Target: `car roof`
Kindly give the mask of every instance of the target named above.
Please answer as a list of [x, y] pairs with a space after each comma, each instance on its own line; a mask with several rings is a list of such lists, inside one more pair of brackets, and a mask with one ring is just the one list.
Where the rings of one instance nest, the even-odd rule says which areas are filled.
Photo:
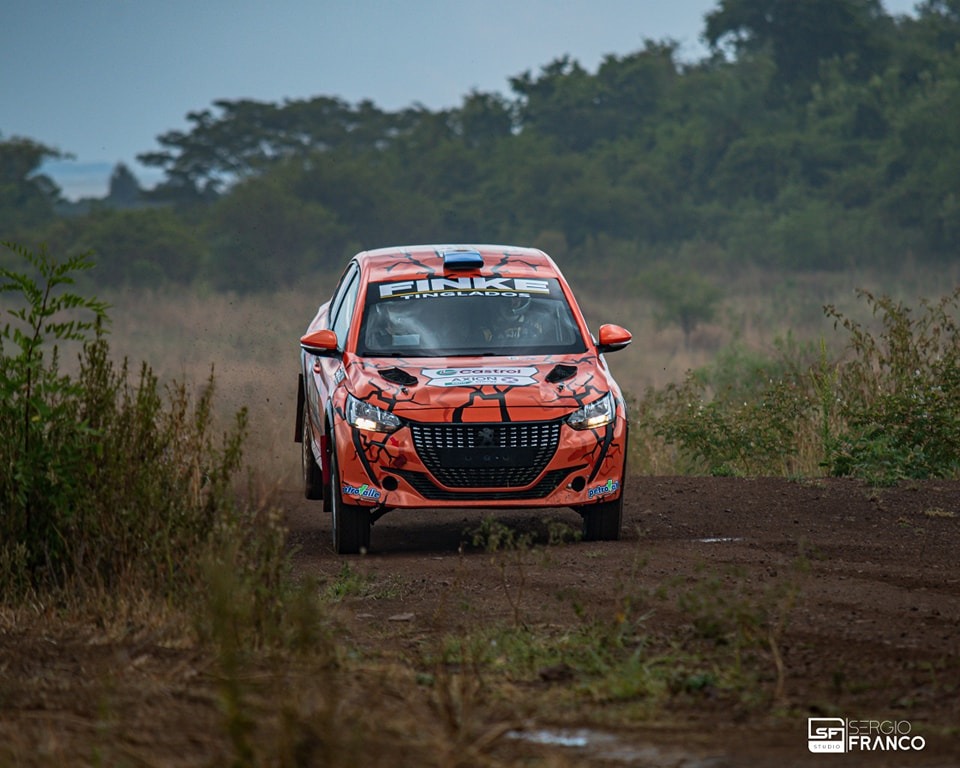
[[482, 273], [503, 276], [518, 276], [561, 277], [559, 269], [547, 254], [536, 248], [502, 245], [431, 244], [380, 248], [359, 253], [354, 257], [370, 282], [395, 280], [399, 278], [430, 277], [445, 274], [444, 261], [445, 254], [471, 252], [480, 254], [483, 261]]

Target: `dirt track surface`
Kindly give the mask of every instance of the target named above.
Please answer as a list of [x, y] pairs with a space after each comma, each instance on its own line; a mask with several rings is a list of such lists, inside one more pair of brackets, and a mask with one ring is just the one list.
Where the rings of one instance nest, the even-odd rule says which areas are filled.
[[[225, 728], [225, 673], [208, 652], [186, 638], [161, 638], [149, 624], [61, 626], [42, 617], [26, 623], [0, 615], [0, 765], [328, 765], [323, 753], [302, 759], [293, 751], [281, 762], [276, 747], [313, 746], [350, 733], [349, 723], [328, 724], [316, 701], [344, 701], [360, 739], [388, 738], [371, 762], [359, 763], [341, 748], [331, 749], [337, 765], [624, 766], [648, 768], [727, 768], [855, 765], [960, 766], [960, 482], [929, 482], [878, 491], [847, 480], [793, 482], [776, 479], [630, 478], [622, 542], [547, 544], [544, 517], [576, 525], [579, 519], [570, 511], [501, 511], [500, 521], [539, 538], [536, 547], [493, 554], [469, 544], [486, 511], [389, 513], [374, 526], [371, 554], [346, 558], [333, 555], [323, 507], [292, 490], [280, 494], [299, 577], [316, 577], [326, 594], [335, 586], [354, 586], [327, 604], [346, 658], [333, 684], [324, 670], [264, 666], [242, 674], [246, 705], [261, 724], [292, 706], [295, 737], [276, 726], [254, 734], [264, 760], [238, 762]], [[611, 695], [611, 684], [574, 665], [539, 666], [510, 678], [489, 654], [482, 669], [446, 670], [476, 686], [467, 692], [480, 702], [469, 717], [470, 744], [483, 744], [482, 761], [461, 750], [461, 736], [444, 731], [437, 705], [445, 663], [429, 659], [450, 638], [477, 638], [486, 629], [523, 627], [519, 634], [560, 642], [583, 628], [609, 627], [620, 620], [631, 630], [624, 673], [634, 651], [644, 672], [652, 656], [678, 683], [649, 694]], [[904, 722], [927, 742], [923, 752], [811, 755], [807, 746], [807, 717]], [[415, 760], [395, 751], [421, 737]], [[423, 733], [441, 735], [422, 748]], [[261, 687], [276, 695], [261, 699]]]
[[[882, 765], [959, 765], [960, 755], [960, 482], [932, 481], [876, 490], [855, 481], [710, 478], [632, 478], [628, 486], [622, 542], [544, 545], [545, 557], [528, 560], [523, 572], [497, 567], [489, 553], [463, 545], [488, 511], [389, 513], [374, 525], [370, 554], [343, 559], [331, 553], [329, 525], [318, 502], [305, 502], [292, 492], [284, 498], [299, 571], [333, 581], [344, 566], [381, 584], [394, 583], [397, 589], [343, 601], [343, 618], [357, 642], [404, 648], [450, 633], [519, 620], [526, 626], [575, 626], [586, 615], [612, 614], [627, 593], [644, 612], [643, 627], [664, 642], [703, 642], [711, 636], [705, 621], [744, 612], [746, 624], [759, 617], [754, 637], [761, 652], [751, 656], [764, 705], [701, 692], [695, 696], [678, 695], [649, 719], [618, 727], [615, 734], [578, 731], [576, 721], [542, 722], [534, 712], [524, 727], [534, 742], [544, 733], [554, 745], [531, 744], [532, 755], [562, 754], [574, 764], [719, 766], [859, 764]], [[807, 717], [904, 721], [927, 741], [923, 752], [835, 756], [811, 754], [807, 747]], [[579, 524], [572, 511], [504, 511], [496, 518], [545, 539], [544, 517]], [[541, 675], [548, 686], [550, 669]]]

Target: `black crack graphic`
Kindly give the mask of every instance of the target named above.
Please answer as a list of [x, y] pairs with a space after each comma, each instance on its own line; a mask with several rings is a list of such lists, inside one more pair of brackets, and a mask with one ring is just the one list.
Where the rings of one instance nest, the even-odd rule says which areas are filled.
[[493, 387], [494, 392], [484, 392], [482, 387], [474, 387], [469, 394], [467, 402], [456, 408], [453, 414], [453, 422], [458, 423], [463, 423], [463, 414], [466, 409], [474, 405], [477, 400], [499, 401], [501, 421], [506, 422], [511, 421], [505, 397], [512, 387], [507, 387]]
[[516, 264], [522, 264], [535, 272], [541, 270], [541, 265], [512, 257], [509, 253], [503, 253], [500, 260], [490, 268], [493, 275], [500, 275], [500, 271], [508, 266]]
[[402, 267], [407, 267], [412, 264], [421, 268], [430, 278], [437, 274], [435, 267], [429, 266], [407, 253], [403, 253], [403, 258], [398, 259], [384, 268], [387, 273], [392, 272], [395, 268]]

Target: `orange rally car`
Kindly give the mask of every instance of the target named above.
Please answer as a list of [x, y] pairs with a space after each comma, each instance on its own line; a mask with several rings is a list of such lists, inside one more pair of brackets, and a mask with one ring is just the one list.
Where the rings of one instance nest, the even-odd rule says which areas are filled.
[[302, 338], [296, 440], [301, 443], [305, 496], [323, 501], [332, 518], [334, 546], [339, 554], [368, 550], [372, 523], [389, 510], [409, 508], [520, 507], [571, 507], [582, 515], [585, 540], [619, 539], [622, 514], [628, 423], [624, 399], [602, 355], [628, 346], [632, 335], [617, 325], [602, 325], [593, 338], [570, 289], [553, 260], [541, 250], [509, 246], [426, 245], [362, 251], [350, 261], [329, 302], [322, 305]]

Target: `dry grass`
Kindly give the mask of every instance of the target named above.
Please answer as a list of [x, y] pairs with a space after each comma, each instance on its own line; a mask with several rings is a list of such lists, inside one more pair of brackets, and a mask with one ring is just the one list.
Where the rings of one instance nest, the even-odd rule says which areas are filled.
[[[225, 414], [245, 405], [250, 409], [251, 434], [246, 453], [254, 465], [254, 492], [267, 498], [273, 489], [294, 485], [299, 475], [298, 451], [292, 446], [298, 364], [297, 340], [318, 307], [332, 291], [338, 275], [317, 276], [303, 287], [256, 295], [212, 294], [200, 290], [130, 291], [103, 296], [112, 306], [111, 349], [117, 358], [127, 357], [134, 363], [147, 359], [162, 380], [178, 379], [199, 387], [214, 367], [218, 389], [217, 401]], [[941, 296], [951, 279], [960, 280], [960, 266], [952, 276], [919, 271], [908, 264], [899, 274], [836, 273], [793, 276], [756, 272], [740, 274], [724, 284], [725, 296], [716, 321], [696, 329], [687, 347], [678, 326], [657, 326], [654, 302], [631, 292], [628, 280], [620, 279], [606, 266], [582, 275], [566, 269], [592, 329], [611, 321], [632, 330], [635, 342], [626, 350], [609, 356], [609, 363], [623, 388], [634, 396], [682, 379], [686, 372], [710, 364], [721, 349], [735, 342], [760, 353], [772, 353], [775, 340], [791, 335], [797, 341], [819, 342], [822, 337], [835, 351], [844, 340], [823, 315], [822, 306], [831, 303], [847, 315], [867, 322], [866, 307], [854, 296], [857, 287], [888, 294], [912, 304], [921, 296]]]
[[[213, 367], [218, 390], [216, 402], [224, 416], [246, 405], [250, 412], [250, 434], [245, 453], [256, 469], [252, 475], [258, 494], [268, 495], [271, 489], [290, 485], [299, 474], [298, 453], [293, 445], [298, 367], [298, 340], [321, 301], [321, 292], [303, 289], [248, 296], [181, 291], [175, 293], [130, 291], [106, 296], [112, 307], [111, 351], [117, 359], [147, 360], [162, 380], [180, 380], [192, 387], [202, 386]], [[332, 279], [322, 290], [332, 292]]]
[[[650, 664], [632, 664], [629, 652], [608, 661], [609, 677], [601, 668], [583, 676], [598, 693], [586, 705], [576, 677], [560, 686], [540, 680], [541, 661], [531, 670], [503, 668], [498, 654], [482, 665], [468, 650], [491, 647], [489, 634], [459, 636], [460, 657], [432, 657], [420, 627], [394, 640], [394, 648], [359, 646], [337, 627], [341, 643], [320, 642], [313, 652], [264, 653], [234, 660], [224, 649], [222, 626], [207, 645], [197, 642], [191, 620], [145, 598], [97, 604], [88, 598], [68, 610], [36, 604], [15, 611], [0, 610], [0, 722], [0, 764], [199, 765], [500, 765], [531, 764], [501, 737], [525, 712], [548, 713], [554, 721], [633, 723], [647, 701], [610, 706], [617, 699], [607, 688], [633, 673], [635, 690], [645, 690]], [[104, 296], [113, 306], [112, 354], [150, 363], [161, 378], [202, 387], [214, 367], [219, 389], [218, 404], [227, 414], [244, 404], [250, 408], [251, 437], [246, 451], [257, 493], [268, 499], [275, 488], [295, 486], [300, 455], [292, 443], [299, 335], [335, 281], [329, 277], [312, 287], [255, 296], [209, 295], [202, 292], [134, 292]], [[730, 284], [720, 321], [700, 330], [687, 349], [677, 328], [657, 329], [650, 302], [619, 291], [602, 292], [591, 284], [578, 291], [592, 328], [613, 321], [632, 329], [636, 343], [609, 360], [626, 391], [635, 393], [681, 379], [687, 370], [710, 363], [719, 349], [735, 340], [764, 351], [789, 330], [799, 339], [815, 340], [832, 332], [819, 309], [828, 302], [853, 315], [859, 311], [851, 291], [860, 286], [889, 292], [897, 277], [878, 282], [831, 275], [788, 282], [757, 275]], [[556, 627], [549, 625], [541, 635], [500, 629], [497, 642], [522, 641], [517, 657], [538, 659], [557, 648]], [[607, 629], [624, 625], [619, 611], [590, 626], [581, 643], [594, 642], [587, 650], [609, 647]], [[919, 296], [940, 294], [935, 275], [911, 283]], [[682, 672], [691, 660], [665, 644], [668, 660]], [[311, 604], [325, 622], [338, 623], [335, 606]], [[574, 760], [552, 755], [539, 764], [572, 765]], [[923, 512], [929, 518], [953, 516], [932, 505]], [[455, 603], [464, 604], [471, 594], [464, 590]]]

